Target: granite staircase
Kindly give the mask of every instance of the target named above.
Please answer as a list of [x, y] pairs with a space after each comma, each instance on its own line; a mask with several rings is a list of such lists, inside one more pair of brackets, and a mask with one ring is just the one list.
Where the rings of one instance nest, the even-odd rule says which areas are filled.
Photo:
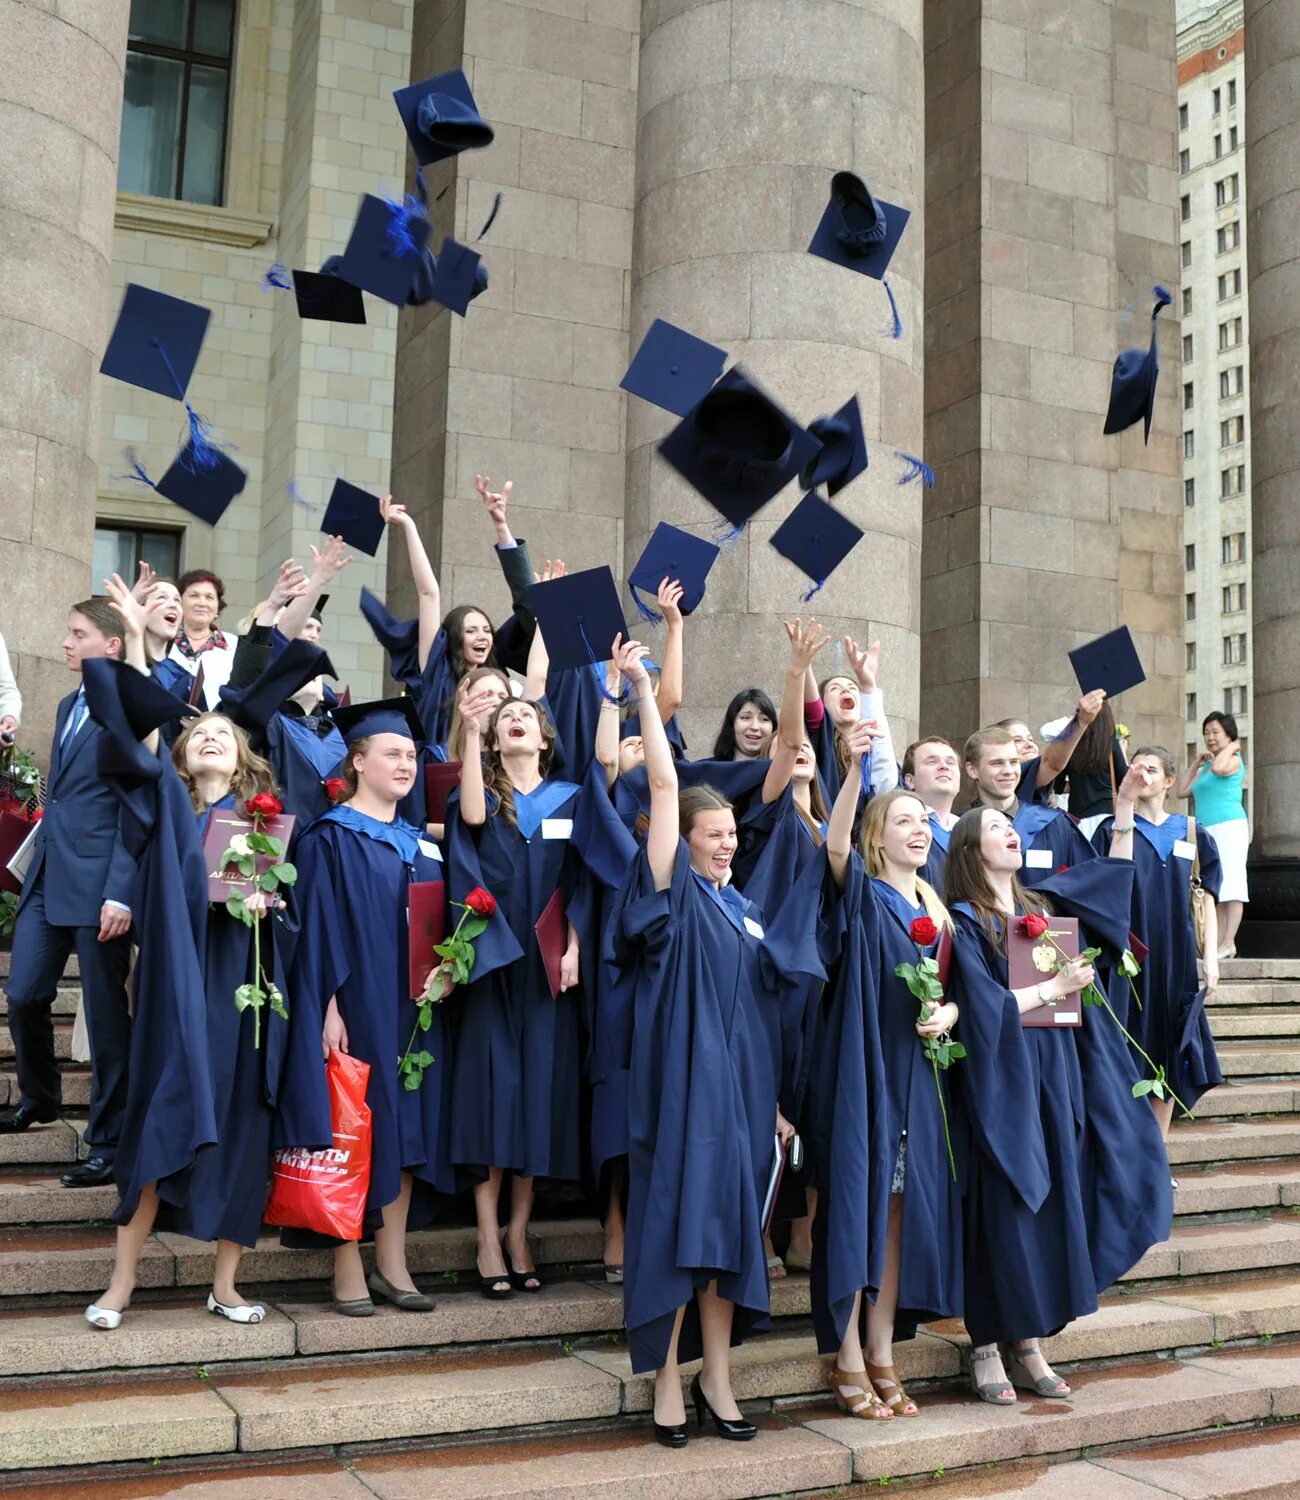
[[[473, 1287], [473, 1230], [452, 1226], [412, 1235], [411, 1269], [438, 1303], [426, 1316], [381, 1307], [371, 1320], [343, 1320], [328, 1309], [329, 1256], [284, 1250], [270, 1234], [245, 1258], [240, 1285], [268, 1305], [265, 1324], [239, 1328], [205, 1313], [211, 1248], [166, 1232], [153, 1235], [141, 1265], [141, 1290], [118, 1332], [90, 1330], [81, 1309], [107, 1283], [112, 1258], [111, 1189], [64, 1190], [58, 1176], [80, 1153], [86, 1069], [65, 1060], [65, 1119], [0, 1141], [0, 1497], [52, 1500], [73, 1486], [98, 1500], [294, 1500], [474, 1500], [478, 1497], [707, 1500], [919, 1486], [945, 1497], [1093, 1500], [1300, 1497], [1300, 1317], [1300, 961], [1231, 961], [1211, 1015], [1228, 1084], [1203, 1100], [1195, 1122], [1175, 1125], [1169, 1149], [1179, 1185], [1173, 1235], [1143, 1258], [1095, 1316], [1070, 1327], [1046, 1347], [1076, 1389], [1071, 1403], [1028, 1400], [1006, 1411], [977, 1402], [963, 1383], [967, 1340], [960, 1323], [934, 1325], [898, 1351], [898, 1367], [923, 1410], [919, 1419], [870, 1424], [841, 1416], [829, 1400], [809, 1326], [806, 1278], [794, 1275], [773, 1285], [774, 1332], [736, 1352], [735, 1392], [763, 1429], [748, 1446], [695, 1435], [684, 1453], [665, 1452], [650, 1441], [651, 1381], [632, 1374], [620, 1333], [621, 1295], [602, 1278], [600, 1228], [590, 1219], [538, 1221], [534, 1253], [547, 1278], [543, 1294], [489, 1303]], [[70, 975], [57, 1002], [61, 1055], [68, 1056], [78, 986]], [[0, 1023], [0, 1104], [13, 1097], [8, 1029]]]

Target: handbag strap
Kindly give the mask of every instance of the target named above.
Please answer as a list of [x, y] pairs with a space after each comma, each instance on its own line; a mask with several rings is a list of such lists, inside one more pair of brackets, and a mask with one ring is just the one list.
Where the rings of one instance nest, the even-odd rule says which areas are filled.
[[1197, 834], [1197, 825], [1195, 815], [1188, 813], [1187, 818], [1187, 838], [1193, 849], [1193, 856], [1191, 872], [1191, 882], [1193, 890], [1200, 884], [1201, 867]]

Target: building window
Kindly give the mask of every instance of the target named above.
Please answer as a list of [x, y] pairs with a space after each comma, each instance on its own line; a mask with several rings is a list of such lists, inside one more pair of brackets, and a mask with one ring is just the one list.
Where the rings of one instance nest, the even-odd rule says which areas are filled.
[[1190, 315], [1193, 308], [1193, 287], [1186, 287], [1182, 289], [1182, 312], [1184, 316]]
[[1216, 160], [1222, 157], [1223, 153], [1223, 140], [1222, 135], [1216, 133], [1213, 138], [1214, 156]]
[[1192, 409], [1194, 402], [1194, 382], [1189, 381], [1184, 383], [1183, 388], [1183, 406], [1185, 410]]
[[1196, 642], [1190, 642], [1185, 644], [1185, 670], [1190, 671], [1196, 670], [1197, 653]]
[[1192, 246], [1190, 241], [1183, 241], [1181, 247], [1181, 264], [1184, 269], [1189, 268], [1192, 262]]
[[1194, 571], [1196, 566], [1195, 549], [1195, 544], [1185, 544], [1185, 569], [1188, 571]]
[[131, 4], [118, 173], [119, 190], [204, 204], [220, 204], [223, 194], [235, 0], [132, 0]]
[[1220, 421], [1220, 447], [1230, 447], [1244, 442], [1244, 416], [1240, 415]]
[[1219, 324], [1219, 349], [1222, 351], [1240, 346], [1242, 342], [1242, 319], [1238, 317]]
[[1221, 302], [1241, 294], [1241, 269], [1237, 268], [1221, 275], [1217, 278], [1218, 292], [1218, 300]]
[[1226, 614], [1239, 613], [1246, 609], [1246, 583], [1242, 583], [1227, 585], [1222, 588], [1221, 613]]
[[1221, 113], [1221, 98], [1222, 92], [1220, 88], [1215, 88], [1212, 92], [1212, 115], [1218, 117]]
[[1219, 227], [1216, 233], [1217, 254], [1223, 254], [1236, 249], [1240, 247], [1240, 225], [1238, 220], [1234, 220], [1229, 223]]
[[1183, 452], [1185, 458], [1191, 458], [1195, 456], [1195, 435], [1193, 430], [1188, 430], [1183, 432]]
[[1247, 634], [1243, 632], [1222, 637], [1223, 656], [1223, 665], [1231, 665], [1244, 664], [1247, 659]]
[[1224, 534], [1221, 539], [1221, 561], [1225, 564], [1244, 562], [1245, 554], [1245, 532], [1238, 532], [1230, 534]]
[[1186, 745], [1186, 759], [1188, 764], [1191, 764], [1196, 758], [1200, 750], [1198, 743], [1189, 741]]
[[182, 536], [181, 532], [133, 527], [105, 521], [97, 526], [94, 535], [91, 592], [99, 595], [103, 580], [115, 572], [125, 579], [136, 579], [140, 561], [146, 562], [154, 572], [164, 577], [176, 578], [180, 571], [180, 553]]
[[1220, 371], [1219, 380], [1219, 392], [1221, 400], [1242, 395], [1244, 390], [1244, 368], [1240, 365], [1235, 365]]
[[1197, 695], [1194, 693], [1186, 693], [1186, 708], [1185, 717], [1188, 722], [1196, 722], [1198, 717], [1197, 702]]
[[1234, 80], [1230, 80], [1227, 85], [1227, 103], [1230, 108], [1236, 107], [1237, 101], [1237, 82]]
[[1180, 173], [1185, 175], [1190, 169], [1190, 151], [1185, 148], [1180, 151], [1179, 161], [1180, 169]]
[[1185, 130], [1188, 128], [1189, 118], [1189, 107], [1187, 103], [1182, 103], [1179, 108], [1179, 130]]
[[1183, 359], [1185, 363], [1193, 359], [1194, 344], [1193, 334], [1185, 334], [1182, 341], [1183, 347]]
[[1195, 479], [1191, 477], [1184, 479], [1184, 503], [1187, 508], [1195, 505]]
[[1234, 151], [1238, 148], [1239, 140], [1238, 127], [1234, 125], [1229, 128], [1229, 141], [1228, 148], [1230, 152]]
[[1190, 592], [1185, 595], [1185, 618], [1190, 621], [1196, 619], [1196, 596], [1195, 592]]
[[1221, 498], [1229, 498], [1243, 494], [1245, 489], [1245, 465], [1238, 465], [1221, 471]]
[[1243, 685], [1241, 686], [1229, 687], [1225, 689], [1225, 709], [1229, 714], [1238, 715], [1243, 715], [1248, 712], [1248, 695], [1247, 688]]
[[1216, 207], [1223, 207], [1238, 200], [1239, 192], [1239, 181], [1238, 174], [1234, 173], [1215, 182], [1215, 191]]

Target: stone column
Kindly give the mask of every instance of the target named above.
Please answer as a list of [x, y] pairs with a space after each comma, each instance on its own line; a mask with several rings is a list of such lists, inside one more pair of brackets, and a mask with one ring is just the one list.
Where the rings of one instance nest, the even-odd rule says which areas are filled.
[[1300, 535], [1300, 237], [1296, 229], [1300, 203], [1300, 10], [1289, 0], [1245, 0], [1247, 245], [1251, 323], [1250, 356], [1254, 651], [1254, 855], [1269, 861], [1294, 860], [1300, 856]]
[[[713, 569], [706, 600], [687, 623], [686, 729], [694, 753], [708, 753], [728, 697], [751, 683], [779, 691], [787, 643], [778, 620], [813, 609], [833, 629], [883, 639], [885, 683], [896, 740], [905, 743], [917, 720], [921, 492], [918, 484], [898, 489], [891, 448], [922, 452], [921, 273], [924, 247], [921, 0], [824, 5], [771, 0], [646, 0], [642, 13], [631, 334], [634, 347], [657, 315], [721, 346], [797, 418], [806, 422], [858, 394], [872, 456], [870, 469], [836, 502], [868, 534], [808, 608], [799, 602], [808, 582], [767, 543], [799, 497], [793, 486], [763, 511]], [[913, 209], [890, 275], [906, 328], [901, 341], [890, 340], [887, 300], [880, 284], [804, 253], [827, 199], [832, 173], [854, 169], [885, 199]], [[637, 400], [629, 402], [625, 563], [631, 565], [659, 519], [708, 535], [715, 515], [655, 452], [674, 418]]]
[[[939, 482], [927, 499], [922, 690], [927, 730], [960, 741], [979, 725], [1014, 715], [1036, 726], [1069, 710], [1077, 694], [1067, 650], [1124, 622], [1134, 631], [1149, 679], [1118, 706], [1137, 737], [1181, 744], [1177, 714], [1181, 677], [1181, 495], [1176, 410], [1179, 370], [1176, 306], [1162, 316], [1160, 396], [1149, 447], [1138, 427], [1116, 437], [1102, 436], [1113, 359], [1124, 343], [1146, 344], [1153, 282], [1177, 288], [1174, 51], [1173, 0], [1118, 0], [1106, 5], [1063, 0], [927, 0], [926, 443]], [[1139, 311], [1123, 325], [1119, 309], [1136, 299]]]
[[72, 684], [59, 649], [69, 604], [88, 595], [94, 524], [97, 403], [95, 374], [105, 341], [128, 5], [53, 5], [0, 0], [0, 136], [5, 142], [5, 166], [0, 179], [0, 440], [0, 552], [4, 556], [0, 620], [25, 700], [22, 742], [45, 755], [52, 731], [55, 705]]

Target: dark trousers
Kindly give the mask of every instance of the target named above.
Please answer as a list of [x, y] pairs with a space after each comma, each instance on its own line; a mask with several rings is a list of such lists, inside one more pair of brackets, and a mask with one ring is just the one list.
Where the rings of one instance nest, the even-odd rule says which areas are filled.
[[85, 1015], [91, 1051], [92, 1083], [86, 1141], [96, 1154], [112, 1159], [116, 1149], [126, 1104], [131, 1025], [126, 984], [130, 965], [131, 934], [100, 944], [97, 927], [55, 927], [46, 922], [43, 877], [39, 876], [17, 919], [7, 988], [8, 1017], [22, 1102], [31, 1106], [57, 1109], [61, 1103], [61, 1079], [55, 1057], [52, 1006], [69, 956], [74, 950], [79, 958]]

